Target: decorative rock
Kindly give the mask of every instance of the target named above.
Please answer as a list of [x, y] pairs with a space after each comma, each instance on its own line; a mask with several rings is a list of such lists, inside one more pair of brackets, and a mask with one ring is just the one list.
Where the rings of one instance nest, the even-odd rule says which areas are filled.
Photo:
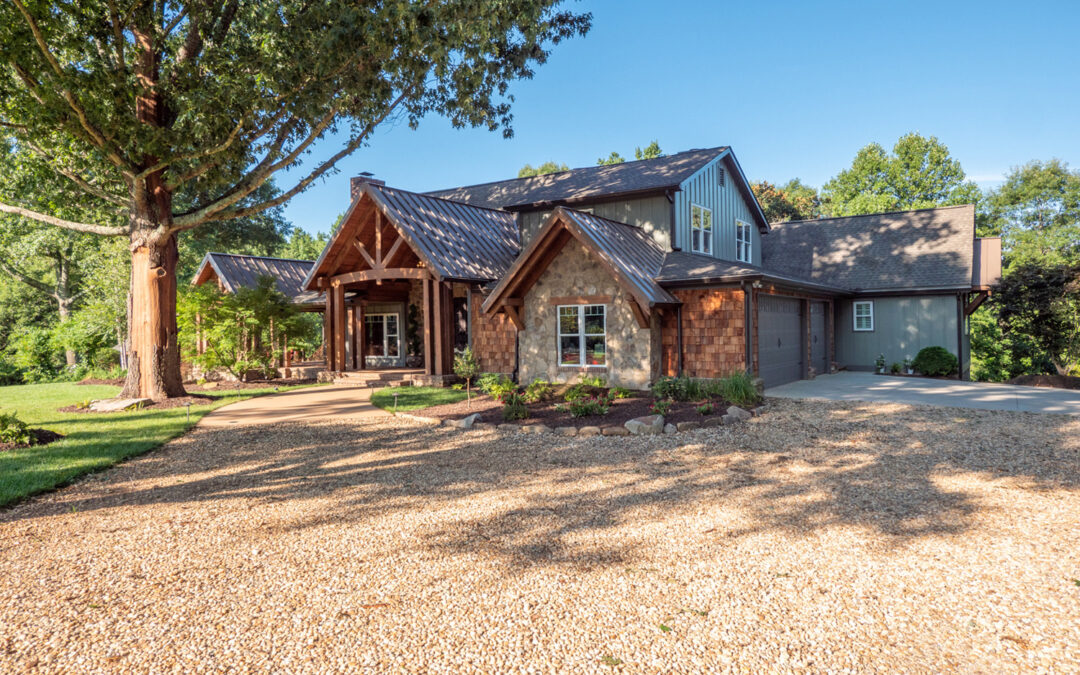
[[736, 421], [740, 421], [748, 419], [752, 416], [750, 412], [736, 406], [730, 406], [727, 410], [727, 414], [734, 418]]
[[498, 425], [498, 430], [506, 432], [516, 432], [521, 431], [521, 426], [516, 424], [508, 423], [503, 423]]
[[471, 429], [474, 425], [479, 417], [479, 413], [474, 413], [463, 418], [456, 420], [449, 420], [447, 424], [453, 427], [463, 429]]
[[533, 425], [526, 425], [522, 426], [521, 431], [524, 433], [539, 434], [543, 434], [548, 433], [552, 430], [548, 426], [541, 424], [535, 424]]
[[632, 433], [625, 427], [606, 427], [601, 430], [602, 435], [607, 436], [628, 436]]
[[114, 398], [112, 399], [95, 400], [90, 404], [89, 409], [94, 412], [116, 412], [130, 409], [153, 402], [150, 398]]
[[666, 434], [673, 434], [678, 432], [676, 425], [668, 423], [664, 426], [663, 433]]
[[625, 429], [632, 435], [654, 435], [662, 433], [664, 426], [664, 417], [661, 415], [651, 415], [629, 420], [624, 425]]
[[684, 421], [676, 424], [677, 431], [681, 432], [694, 430], [700, 428], [700, 423], [695, 421]]
[[736, 423], [736, 419], [730, 415], [725, 414], [721, 419], [724, 425], [728, 425]]
[[724, 417], [710, 417], [704, 419], [701, 423], [701, 428], [709, 428], [721, 426], [726, 423]]
[[579, 429], [577, 433], [578, 436], [588, 437], [601, 435], [601, 428], [594, 426], [586, 426]]
[[766, 408], [764, 405], [762, 405], [755, 408], [751, 411], [754, 416], [760, 416], [765, 412]]
[[764, 380], [759, 377], [752, 379], [752, 383], [759, 395], [763, 395], [765, 387]]
[[578, 434], [578, 428], [571, 426], [562, 426], [554, 428], [555, 433], [561, 436], [574, 436]]

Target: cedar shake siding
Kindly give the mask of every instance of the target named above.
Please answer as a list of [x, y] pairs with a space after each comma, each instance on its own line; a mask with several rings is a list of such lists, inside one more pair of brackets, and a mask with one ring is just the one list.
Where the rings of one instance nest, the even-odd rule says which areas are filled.
[[516, 367], [516, 347], [517, 339], [516, 330], [508, 317], [503, 314], [484, 316], [480, 310], [483, 298], [480, 294], [474, 292], [472, 296], [471, 326], [473, 350], [482, 371], [512, 375]]
[[[697, 378], [717, 378], [746, 370], [746, 340], [744, 330], [745, 321], [744, 294], [739, 287], [673, 290], [672, 294], [683, 303], [681, 310], [683, 341], [682, 368], [683, 374]], [[678, 314], [674, 309], [664, 312], [662, 336], [663, 373], [670, 376], [678, 375]]]

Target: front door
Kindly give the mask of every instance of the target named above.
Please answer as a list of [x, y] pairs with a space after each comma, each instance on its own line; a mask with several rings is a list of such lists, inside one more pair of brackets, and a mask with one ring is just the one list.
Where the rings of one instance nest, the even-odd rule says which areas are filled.
[[377, 313], [365, 315], [366, 347], [367, 345], [366, 361], [375, 366], [382, 366], [397, 365], [400, 353], [400, 337], [397, 313]]

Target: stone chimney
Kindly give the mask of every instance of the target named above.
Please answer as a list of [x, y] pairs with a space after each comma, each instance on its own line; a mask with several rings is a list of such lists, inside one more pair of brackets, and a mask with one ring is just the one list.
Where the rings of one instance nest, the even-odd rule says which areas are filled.
[[363, 184], [368, 183], [375, 185], [385, 185], [385, 181], [376, 179], [374, 178], [372, 173], [368, 172], [364, 172], [359, 175], [350, 179], [350, 200], [353, 201], [357, 198], [358, 194], [361, 189]]

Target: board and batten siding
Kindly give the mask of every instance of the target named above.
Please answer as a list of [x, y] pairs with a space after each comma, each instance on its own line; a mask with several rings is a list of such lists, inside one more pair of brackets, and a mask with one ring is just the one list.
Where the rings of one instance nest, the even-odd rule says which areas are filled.
[[[675, 194], [676, 218], [676, 246], [687, 252], [692, 252], [690, 223], [691, 219], [691, 204], [702, 206], [712, 211], [714, 235], [713, 255], [717, 258], [736, 262], [736, 219], [751, 224], [752, 241], [751, 246], [752, 265], [761, 266], [761, 236], [751, 211], [736, 185], [734, 173], [721, 158], [710, 163], [682, 183], [682, 189]], [[718, 185], [718, 169], [724, 169], [724, 185]]]
[[[612, 220], [640, 227], [652, 235], [657, 242], [666, 250], [670, 250], [670, 236], [671, 204], [664, 195], [652, 197], [603, 202], [570, 207]], [[551, 214], [551, 210], [523, 212], [519, 214], [519, 225], [522, 243], [522, 247], [527, 246]]]
[[[920, 349], [930, 346], [940, 346], [957, 355], [957, 298], [953, 295], [925, 295], [865, 298], [874, 302], [874, 331], [856, 332], [853, 328], [853, 300], [839, 300], [836, 304], [836, 360], [839, 365], [854, 370], [873, 370], [878, 354], [884, 354], [887, 368], [894, 363], [902, 363], [906, 357], [914, 359]], [[965, 353], [969, 350], [965, 344]]]

